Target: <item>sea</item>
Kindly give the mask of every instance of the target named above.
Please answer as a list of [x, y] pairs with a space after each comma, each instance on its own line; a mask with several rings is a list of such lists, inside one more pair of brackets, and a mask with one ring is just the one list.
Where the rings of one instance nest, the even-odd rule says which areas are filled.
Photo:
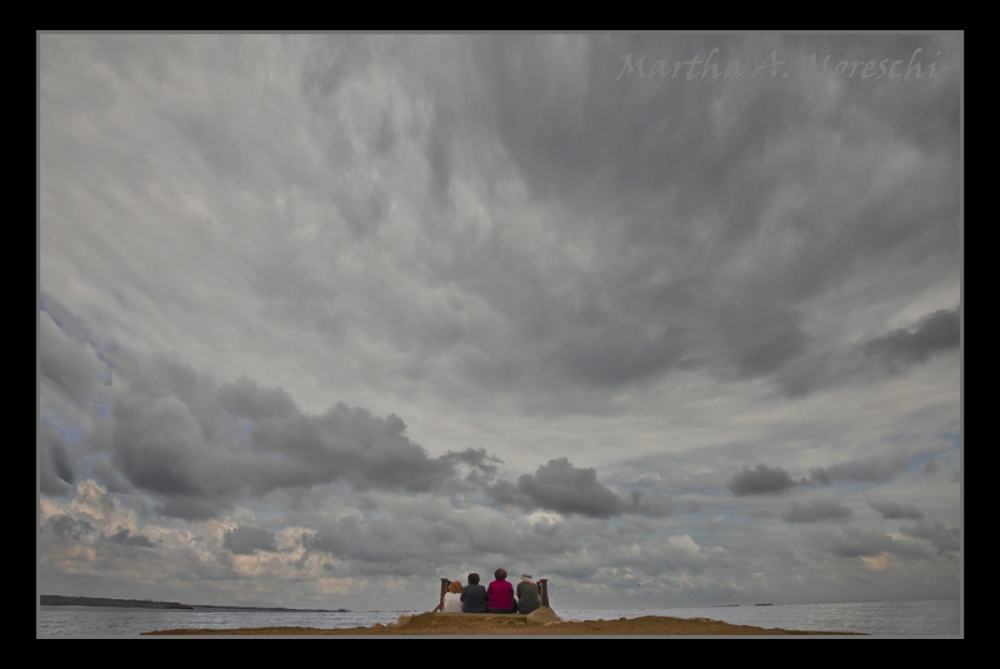
[[[933, 600], [926, 601], [724, 606], [633, 609], [568, 610], [552, 607], [563, 620], [612, 620], [653, 615], [686, 618], [706, 618], [734, 624], [791, 630], [855, 632], [886, 637], [946, 637], [961, 638], [963, 634], [960, 600]], [[39, 637], [133, 637], [145, 632], [170, 629], [225, 629], [267, 627], [308, 627], [326, 629], [351, 628], [394, 622], [403, 614], [418, 611], [363, 611], [335, 612], [240, 610], [196, 607], [192, 610], [173, 610], [71, 606], [39, 606], [37, 632]]]

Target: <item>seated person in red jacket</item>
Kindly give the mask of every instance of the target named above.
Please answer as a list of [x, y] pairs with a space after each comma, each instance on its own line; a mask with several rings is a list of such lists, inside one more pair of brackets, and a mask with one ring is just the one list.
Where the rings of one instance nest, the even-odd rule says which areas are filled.
[[510, 583], [506, 581], [507, 575], [507, 571], [501, 568], [496, 570], [495, 575], [495, 580], [489, 584], [487, 591], [487, 599], [488, 611], [491, 613], [512, 613], [516, 611], [516, 604], [514, 600], [514, 592], [513, 587]]

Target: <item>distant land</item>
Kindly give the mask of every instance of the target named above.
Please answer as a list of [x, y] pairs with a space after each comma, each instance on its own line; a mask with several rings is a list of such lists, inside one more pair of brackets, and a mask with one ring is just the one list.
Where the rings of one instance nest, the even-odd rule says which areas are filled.
[[222, 610], [275, 611], [306, 612], [349, 612], [349, 609], [300, 609], [281, 607], [218, 606], [212, 605], [192, 605], [174, 602], [167, 602], [146, 600], [103, 598], [50, 595], [40, 595], [40, 604], [51, 606], [77, 606], [170, 609], [191, 610], [199, 609]]
[[194, 610], [193, 606], [178, 603], [147, 600], [133, 600], [50, 595], [40, 595], [40, 605], [61, 606], [86, 606], [109, 607], [148, 608], [159, 609], [183, 609]]

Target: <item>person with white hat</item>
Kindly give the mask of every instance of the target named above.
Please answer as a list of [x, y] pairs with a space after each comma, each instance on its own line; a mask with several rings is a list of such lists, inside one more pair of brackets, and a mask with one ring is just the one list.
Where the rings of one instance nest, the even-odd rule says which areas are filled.
[[532, 579], [532, 575], [528, 573], [522, 573], [521, 580], [518, 584], [516, 589], [517, 601], [517, 612], [520, 614], [527, 614], [532, 612], [540, 607], [539, 587]]

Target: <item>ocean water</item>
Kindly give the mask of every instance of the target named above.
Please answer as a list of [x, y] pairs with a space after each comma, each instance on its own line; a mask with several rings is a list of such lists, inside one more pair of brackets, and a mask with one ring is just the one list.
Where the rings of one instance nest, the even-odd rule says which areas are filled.
[[[654, 615], [687, 618], [708, 618], [729, 623], [790, 630], [858, 632], [882, 636], [959, 636], [961, 613], [958, 599], [925, 601], [811, 604], [725, 607], [684, 607], [637, 609], [577, 610], [553, 608], [565, 620], [609, 620]], [[417, 611], [369, 611], [347, 612], [242, 611], [205, 609], [179, 610], [52, 606], [40, 606], [38, 618], [38, 636], [136, 636], [143, 632], [169, 629], [198, 628], [229, 629], [255, 627], [311, 627], [325, 629], [348, 628], [393, 622], [402, 614]]]
[[204, 609], [197, 607], [193, 610], [167, 610], [134, 608], [68, 606], [39, 606], [38, 635], [44, 636], [84, 635], [89, 636], [135, 636], [145, 632], [170, 629], [228, 629], [262, 627], [310, 627], [324, 629], [367, 627], [377, 623], [385, 624], [396, 621], [404, 613], [416, 613], [416, 611], [305, 612], [287, 611], [259, 611]]
[[855, 632], [883, 636], [927, 636], [960, 635], [960, 600], [933, 600], [925, 601], [806, 604], [786, 605], [722, 607], [685, 607], [638, 610], [634, 609], [611, 610], [557, 611], [564, 620], [573, 619], [585, 620], [627, 618], [652, 615], [686, 618], [707, 618], [733, 624], [790, 630]]

